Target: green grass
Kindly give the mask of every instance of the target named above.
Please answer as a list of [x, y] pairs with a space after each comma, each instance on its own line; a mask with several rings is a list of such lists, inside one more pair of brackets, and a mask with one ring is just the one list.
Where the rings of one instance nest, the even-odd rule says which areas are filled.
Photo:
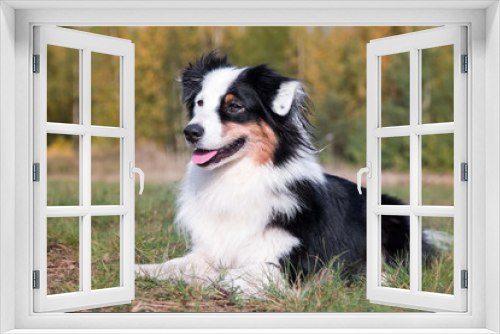
[[[422, 205], [435, 205], [444, 206], [453, 205], [454, 191], [453, 186], [443, 185], [428, 185], [426, 186], [422, 186]], [[382, 192], [389, 195], [397, 197], [404, 201], [405, 203], [409, 203], [410, 199], [409, 186], [404, 186], [398, 185], [396, 186], [382, 186]]]
[[[371, 304], [366, 298], [366, 283], [363, 276], [349, 282], [341, 278], [334, 268], [338, 265], [334, 262], [329, 269], [324, 269], [316, 276], [293, 287], [287, 294], [271, 288], [267, 293], [267, 298], [240, 299], [233, 293], [217, 286], [203, 288], [187, 285], [182, 282], [159, 281], [151, 278], [136, 278], [136, 299], [130, 304], [91, 310], [96, 312], [402, 312], [414, 310]], [[184, 254], [188, 246], [184, 238], [174, 227], [176, 184], [146, 184], [143, 196], [136, 195], [136, 238], [135, 263], [160, 263]], [[79, 229], [78, 218], [49, 218], [48, 229], [48, 253], [50, 294], [78, 291], [78, 265]], [[119, 285], [119, 217], [94, 217], [92, 221], [92, 287], [96, 289]], [[453, 294], [453, 255], [451, 249], [438, 256], [422, 273], [423, 290]], [[49, 205], [65, 205], [78, 203], [78, 184], [71, 181], [50, 181], [48, 188]], [[92, 183], [92, 204], [119, 204], [119, 187], [114, 183]], [[395, 267], [384, 265], [384, 285], [403, 288], [409, 285], [409, 269], [402, 264]], [[448, 217], [423, 220], [424, 227], [453, 233], [453, 224]], [[453, 193], [452, 187], [436, 186], [427, 190], [430, 201], [442, 204], [442, 199]], [[392, 187], [385, 190], [395, 196], [409, 192], [403, 187]]]

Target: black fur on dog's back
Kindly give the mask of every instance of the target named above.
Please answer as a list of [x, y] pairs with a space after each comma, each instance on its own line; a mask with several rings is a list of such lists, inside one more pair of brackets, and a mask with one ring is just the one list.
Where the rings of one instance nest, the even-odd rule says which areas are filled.
[[[326, 183], [322, 185], [309, 180], [298, 181], [288, 185], [288, 189], [297, 196], [298, 201], [301, 205], [301, 210], [292, 219], [280, 214], [275, 214], [269, 226], [284, 229], [300, 240], [300, 245], [292, 250], [289, 255], [281, 259], [281, 265], [288, 273], [292, 281], [296, 280], [299, 275], [307, 276], [316, 272], [337, 257], [345, 270], [351, 273], [363, 273], [365, 269], [367, 236], [366, 223], [366, 189], [363, 189], [363, 194], [359, 195], [355, 184], [339, 177], [325, 174]], [[409, 256], [409, 237], [410, 231], [409, 216], [382, 216], [382, 249], [386, 262], [390, 263]], [[434, 247], [423, 238], [422, 250], [424, 258], [429, 259], [434, 252]], [[398, 199], [384, 194], [382, 198], [382, 205], [400, 205], [405, 204]]]

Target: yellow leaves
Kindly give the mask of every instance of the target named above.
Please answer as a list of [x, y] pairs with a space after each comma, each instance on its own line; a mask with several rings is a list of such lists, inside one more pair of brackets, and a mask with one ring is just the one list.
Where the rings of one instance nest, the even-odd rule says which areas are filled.
[[[364, 154], [359, 154], [360, 144], [365, 142], [363, 130], [366, 118], [366, 45], [371, 40], [426, 29], [430, 27], [211, 27], [80, 27], [76, 29], [131, 40], [135, 45], [135, 65], [136, 137], [138, 142], [151, 142], [167, 150], [186, 151], [182, 131], [187, 121], [187, 115], [180, 101], [181, 87], [177, 80], [185, 66], [204, 53], [217, 49], [228, 53], [229, 61], [237, 66], [249, 66], [266, 63], [277, 69], [282, 74], [303, 80], [315, 108], [312, 121], [317, 127], [319, 146], [332, 145], [331, 153], [351, 163], [357, 163], [364, 159]], [[116, 120], [116, 114], [106, 116], [117, 104], [115, 95], [110, 95], [114, 90], [101, 88], [92, 91], [95, 104], [95, 118], [110, 122]], [[63, 90], [63, 85], [57, 83], [49, 94], [49, 101], [55, 101], [52, 110], [59, 112], [71, 112], [73, 95]], [[101, 61], [95, 76], [95, 85], [105, 85], [116, 82], [116, 66]], [[56, 66], [69, 73], [69, 62], [66, 54], [54, 54]], [[433, 88], [432, 105], [439, 105], [440, 91]], [[433, 80], [433, 87], [444, 87], [437, 74]], [[393, 64], [384, 59], [383, 68], [390, 68]], [[56, 82], [65, 82], [66, 78], [59, 73]], [[453, 62], [451, 58], [447, 56], [440, 61], [447, 63]], [[67, 120], [73, 120], [72, 116], [67, 116]]]

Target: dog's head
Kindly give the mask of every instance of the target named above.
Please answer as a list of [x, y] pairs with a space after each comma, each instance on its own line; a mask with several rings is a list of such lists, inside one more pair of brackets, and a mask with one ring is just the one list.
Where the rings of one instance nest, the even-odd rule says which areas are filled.
[[189, 112], [190, 120], [183, 132], [188, 144], [195, 149], [192, 158], [193, 163], [207, 169], [217, 168], [229, 162], [245, 157], [249, 158], [258, 165], [273, 163], [279, 165], [307, 151], [313, 150], [310, 141], [310, 126], [303, 113], [307, 110], [307, 97], [299, 81], [280, 75], [266, 65], [240, 68], [233, 66], [227, 62], [227, 58], [218, 56], [215, 51], [203, 56], [184, 70], [181, 78], [183, 91], [182, 100]]

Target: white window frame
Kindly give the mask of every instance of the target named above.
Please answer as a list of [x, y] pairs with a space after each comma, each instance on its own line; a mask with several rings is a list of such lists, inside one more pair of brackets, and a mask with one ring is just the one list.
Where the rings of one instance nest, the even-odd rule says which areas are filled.
[[[57, 27], [45, 26], [35, 26], [34, 31], [34, 53], [39, 55], [39, 73], [33, 74], [34, 86], [34, 162], [39, 163], [39, 181], [33, 185], [34, 197], [34, 265], [33, 269], [39, 271], [39, 289], [34, 290], [34, 308], [36, 312], [65, 311], [78, 310], [129, 303], [134, 299], [135, 275], [134, 271], [135, 227], [135, 180], [129, 176], [135, 160], [135, 142], [134, 83], [135, 61], [134, 44], [128, 40]], [[78, 50], [79, 56], [80, 124], [68, 124], [47, 122], [47, 54], [48, 44]], [[47, 221], [48, 217], [77, 217], [79, 226], [79, 290], [71, 293], [47, 294]], [[79, 136], [79, 206], [47, 206], [47, 134], [62, 134]], [[99, 126], [93, 125], [91, 119], [91, 56], [95, 52], [114, 56], [119, 61], [120, 87], [119, 118], [119, 127]], [[119, 286], [102, 289], [92, 289], [91, 274], [92, 248], [91, 250], [92, 216], [119, 216], [119, 270], [120, 282]], [[120, 146], [119, 170], [115, 171], [120, 181], [120, 201], [114, 205], [91, 205], [91, 140], [98, 137], [117, 138]]]
[[[410, 305], [416, 309], [464, 312], [467, 308], [467, 289], [461, 288], [460, 271], [467, 269], [467, 182], [461, 182], [461, 163], [467, 163], [467, 138], [466, 126], [467, 104], [467, 85], [468, 73], [462, 73], [462, 55], [467, 54], [466, 27], [457, 25], [453, 25], [373, 40], [367, 46], [367, 161], [371, 176], [367, 180], [367, 297], [371, 302], [401, 306]], [[454, 294], [433, 293], [421, 290], [422, 268], [422, 234], [421, 217], [453, 217], [454, 271]], [[437, 48], [447, 45], [452, 45], [454, 61], [451, 72], [453, 79], [454, 102], [452, 108], [453, 122], [423, 124], [421, 107], [422, 95], [422, 49]], [[453, 152], [454, 170], [454, 204], [450, 206], [440, 206], [422, 205], [422, 169], [421, 135], [446, 134], [452, 134], [454, 138]], [[382, 275], [381, 220], [382, 215], [407, 215], [410, 223], [409, 253], [410, 275], [409, 290], [382, 286]], [[382, 122], [382, 95], [381, 60], [383, 56], [405, 53], [409, 53], [409, 125], [385, 126]], [[406, 138], [410, 140], [409, 155], [410, 199], [408, 205], [382, 205], [381, 196], [383, 191], [381, 181], [382, 140], [389, 137]]]
[[[215, 2], [167, 1], [163, 2], [135, 1], [126, 2], [98, 1], [59, 2], [49, 1], [6, 1], [0, 3], [0, 143], [0, 332], [33, 333], [46, 329], [67, 333], [86, 328], [93, 333], [127, 329], [127, 333], [133, 333], [133, 329], [166, 328], [163, 332], [179, 332], [178, 328], [191, 328], [193, 333], [212, 328], [212, 333], [235, 332], [234, 328], [254, 328], [253, 332], [346, 332], [355, 333], [354, 327], [361, 333], [415, 333], [415, 328], [424, 333], [500, 333], [500, 262], [499, 258], [500, 232], [500, 176], [497, 169], [500, 164], [500, 98], [496, 95], [500, 88], [500, 13], [497, 1], [400, 1], [396, 2], [386, 1], [317, 1]], [[406, 26], [460, 24], [469, 26], [470, 85], [468, 125], [470, 159], [469, 176], [469, 226], [470, 243], [468, 313], [352, 314], [152, 314], [33, 314], [31, 278], [32, 261], [28, 261], [32, 243], [32, 184], [30, 180], [33, 124], [30, 100], [32, 89], [30, 70], [32, 37], [32, 27], [36, 24], [77, 25], [324, 25], [402, 25]]]

